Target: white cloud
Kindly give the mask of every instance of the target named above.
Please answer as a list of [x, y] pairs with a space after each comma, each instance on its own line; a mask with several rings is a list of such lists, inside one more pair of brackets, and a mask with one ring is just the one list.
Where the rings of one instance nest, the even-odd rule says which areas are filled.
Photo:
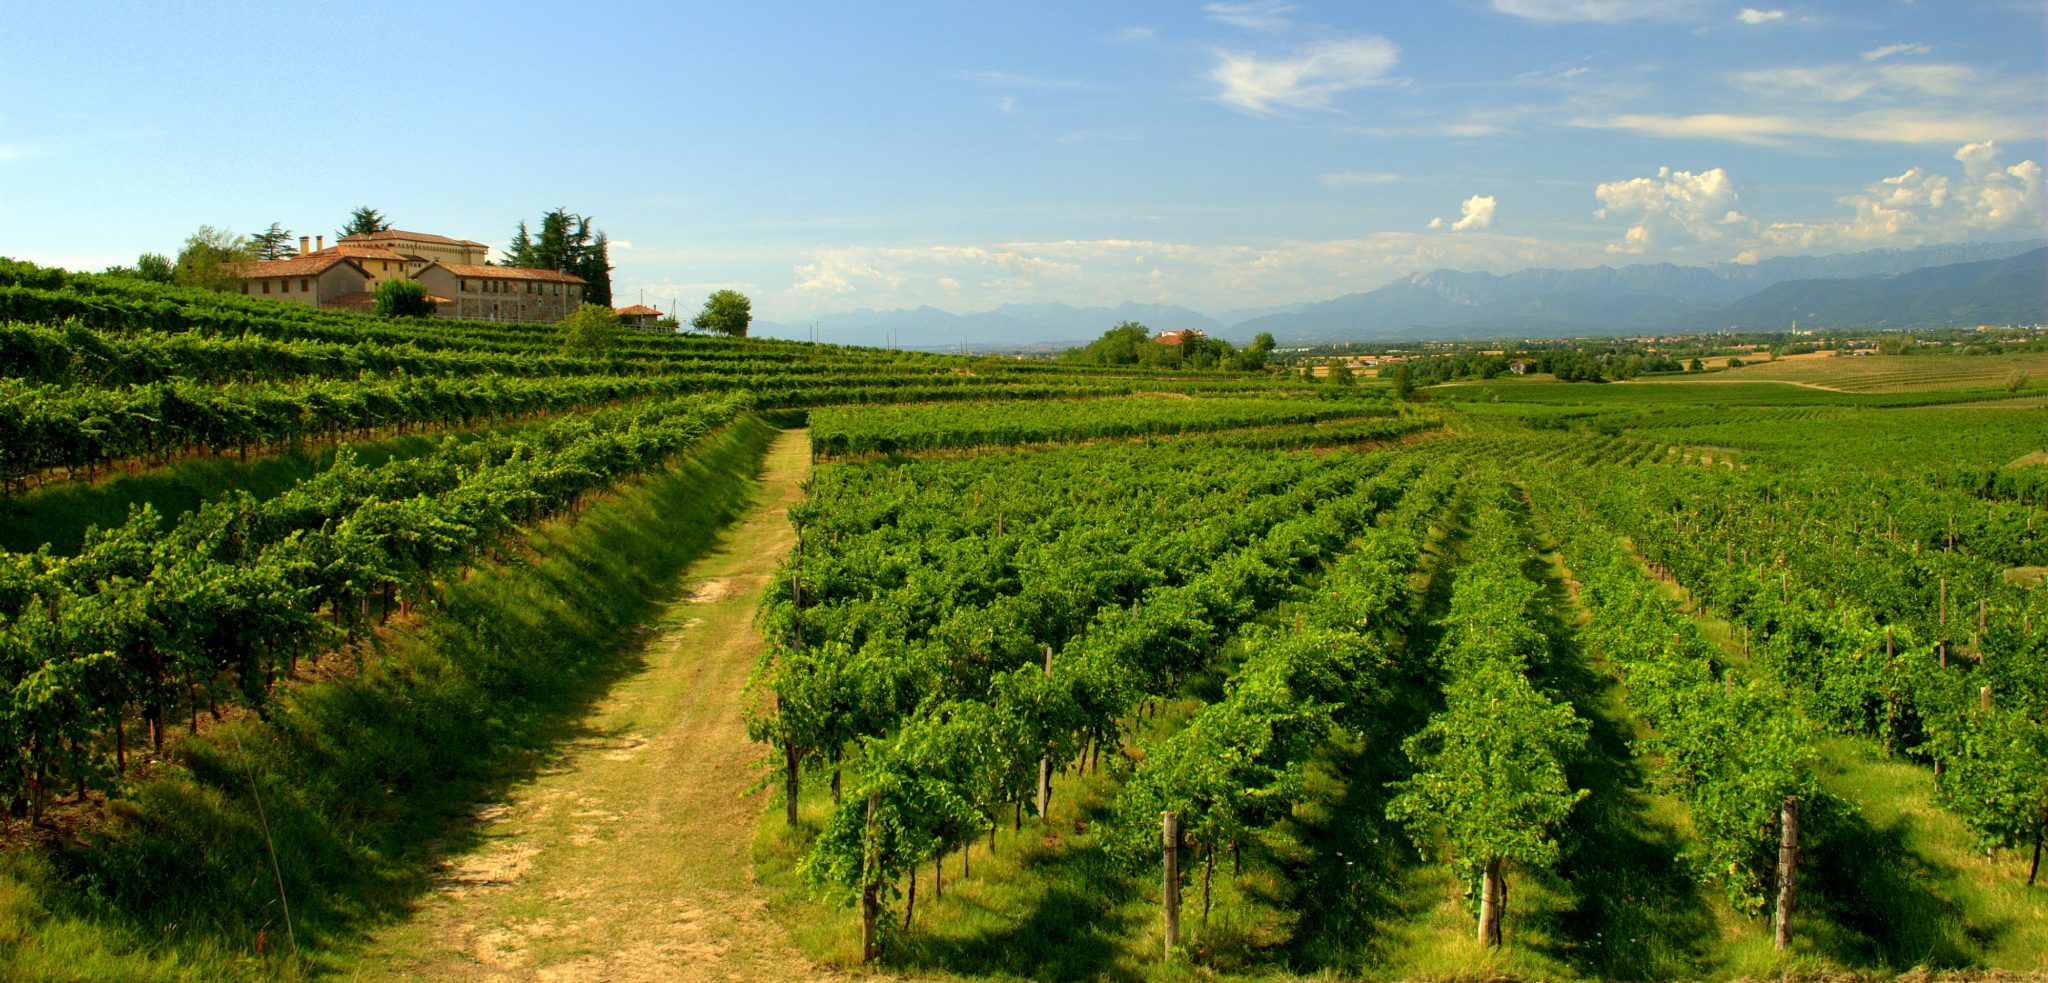
[[1785, 19], [1788, 14], [1783, 10], [1767, 10], [1755, 8], [1744, 8], [1737, 14], [1737, 19], [1746, 24], [1754, 26], [1761, 25]]
[[1318, 109], [1326, 107], [1336, 94], [1387, 81], [1386, 76], [1399, 61], [1399, 48], [1392, 42], [1374, 35], [1316, 43], [1291, 59], [1267, 59], [1254, 55], [1219, 53], [1219, 60], [1210, 77], [1222, 87], [1218, 98], [1225, 103], [1250, 112], [1268, 113], [1282, 107]]
[[1697, 0], [1494, 0], [1494, 7], [1499, 11], [1528, 19], [1553, 22], [1582, 21], [1613, 23], [1637, 19], [1676, 19], [1691, 16], [1699, 9]]
[[1681, 250], [1692, 244], [1718, 241], [1753, 229], [1755, 224], [1738, 210], [1738, 192], [1724, 169], [1716, 168], [1696, 173], [1662, 167], [1655, 176], [1599, 184], [1595, 193], [1602, 207], [1594, 214], [1601, 219], [1617, 217], [1633, 221], [1621, 242], [1607, 245], [1608, 252], [1639, 254], [1655, 249]]
[[1762, 251], [1778, 252], [1899, 246], [1967, 240], [2002, 234], [2040, 235], [2044, 228], [2042, 168], [2030, 159], [2008, 167], [2002, 164], [2000, 151], [1992, 140], [1964, 144], [1951, 158], [1962, 165], [1961, 179], [1915, 167], [1867, 186], [1860, 192], [1838, 199], [1854, 213], [1843, 221], [1812, 223], [1775, 223], [1763, 230]]
[[1204, 5], [1204, 10], [1211, 20], [1237, 27], [1256, 31], [1273, 32], [1283, 31], [1292, 26], [1292, 21], [1286, 15], [1298, 9], [1296, 4], [1282, 0], [1248, 0], [1248, 2], [1215, 2]]
[[1112, 43], [1127, 44], [1136, 44], [1152, 41], [1156, 36], [1156, 30], [1150, 27], [1140, 26], [1129, 26], [1112, 31], [1105, 39]]
[[997, 107], [1000, 112], [1007, 114], [1012, 113], [1014, 108], [1014, 97], [1005, 96], [998, 100]]
[[[1456, 232], [1490, 228], [1493, 224], [1498, 199], [1493, 196], [1473, 195], [1461, 203], [1461, 217], [1450, 225], [1451, 231]], [[1440, 228], [1442, 219], [1432, 220], [1431, 228]]]
[[1865, 61], [1876, 61], [1899, 55], [1915, 55], [1929, 53], [1930, 49], [1927, 45], [1916, 43], [1900, 43], [1880, 47], [1862, 53], [1861, 58]]
[[1340, 172], [1321, 175], [1319, 179], [1322, 184], [1329, 187], [1361, 187], [1398, 182], [1403, 180], [1403, 176], [1396, 173], [1374, 172]]

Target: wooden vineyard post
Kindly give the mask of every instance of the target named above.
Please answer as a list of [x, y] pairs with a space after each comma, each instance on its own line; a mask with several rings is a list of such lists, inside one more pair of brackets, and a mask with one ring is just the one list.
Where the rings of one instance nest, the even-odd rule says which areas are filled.
[[1168, 959], [1179, 942], [1180, 890], [1179, 859], [1179, 830], [1177, 813], [1170, 811], [1162, 813], [1163, 874], [1164, 943], [1163, 954]]
[[[787, 824], [793, 828], [798, 824], [798, 810], [800, 753], [793, 742], [785, 732], [783, 741], [785, 756], [785, 816]], [[781, 698], [778, 693], [776, 700], [779, 714], [781, 709]]]
[[[1039, 763], [1038, 782], [1036, 792], [1036, 805], [1039, 816], [1042, 822], [1046, 821], [1050, 798], [1050, 758], [1049, 753], [1042, 755]], [[1051, 668], [1053, 653], [1049, 646], [1044, 648], [1044, 674], [1049, 677]]]
[[872, 794], [868, 797], [866, 811], [866, 837], [869, 841], [864, 847], [864, 853], [868, 855], [864, 860], [863, 866], [861, 962], [871, 962], [875, 957], [880, 904], [879, 897], [880, 887], [873, 869], [874, 864], [872, 840], [875, 818], [879, 808], [879, 795]]
[[1780, 951], [1788, 949], [1791, 942], [1791, 917], [1795, 902], [1794, 872], [1798, 861], [1798, 801], [1796, 796], [1784, 796], [1781, 805], [1781, 838], [1777, 869], [1777, 893], [1774, 924], [1775, 948]]
[[1888, 625], [1885, 630], [1886, 646], [1886, 673], [1887, 685], [1885, 694], [1887, 717], [1884, 746], [1887, 759], [1892, 756], [1894, 735], [1897, 728], [1897, 715], [1896, 694], [1894, 690], [1896, 672], [1893, 628]]
[[1502, 941], [1502, 925], [1505, 896], [1504, 884], [1501, 870], [1502, 862], [1499, 858], [1490, 858], [1486, 863], [1482, 876], [1480, 911], [1477, 930], [1478, 940], [1483, 947], [1498, 948]]

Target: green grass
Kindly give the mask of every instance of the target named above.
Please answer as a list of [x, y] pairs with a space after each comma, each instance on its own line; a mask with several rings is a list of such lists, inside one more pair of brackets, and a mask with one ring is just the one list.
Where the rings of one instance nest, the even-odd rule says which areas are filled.
[[[541, 768], [611, 681], [634, 668], [620, 653], [636, 628], [674, 593], [674, 578], [748, 502], [749, 479], [775, 431], [747, 419], [717, 433], [666, 470], [629, 484], [572, 520], [551, 522], [534, 531], [516, 560], [475, 573], [447, 590], [440, 612], [398, 633], [362, 674], [294, 688], [267, 721], [231, 721], [179, 746], [180, 766], [165, 768], [114, 806], [114, 821], [83, 850], [15, 848], [0, 861], [0, 980], [264, 979], [305, 975], [324, 967], [323, 952], [342, 947], [369, 926], [403, 915], [427, 890], [436, 852], [466, 845], [468, 807]], [[274, 839], [303, 961], [282, 956], [286, 934], [265, 843], [251, 799], [250, 768]]]

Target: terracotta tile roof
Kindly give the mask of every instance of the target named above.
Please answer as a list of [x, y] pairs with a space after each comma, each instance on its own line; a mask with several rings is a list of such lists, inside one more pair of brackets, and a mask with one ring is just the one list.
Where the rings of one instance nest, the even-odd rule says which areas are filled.
[[615, 314], [620, 317], [649, 316], [659, 317], [663, 315], [663, 311], [643, 305], [634, 305], [629, 307], [615, 309]]
[[[338, 255], [315, 254], [311, 256], [280, 260], [263, 261], [241, 264], [231, 264], [237, 275], [245, 279], [272, 277], [309, 276], [321, 274], [337, 264], [346, 263], [354, 265], [349, 258]], [[359, 272], [366, 272], [357, 267]]]
[[437, 235], [396, 230], [386, 230], [365, 234], [360, 233], [339, 238], [338, 243], [358, 244], [402, 240], [438, 244], [490, 248], [487, 244], [468, 240], [459, 240]]
[[541, 281], [581, 284], [586, 282], [583, 278], [553, 270], [487, 265], [436, 263], [432, 265], [448, 271], [459, 277], [484, 279], [535, 280]]
[[331, 298], [321, 302], [319, 306], [330, 309], [352, 309], [359, 308], [366, 309], [373, 308], [375, 304], [375, 293], [367, 291], [358, 291]]
[[422, 261], [385, 248], [348, 244], [329, 247], [302, 255], [306, 257], [333, 255], [356, 259], [369, 259], [405, 262]]

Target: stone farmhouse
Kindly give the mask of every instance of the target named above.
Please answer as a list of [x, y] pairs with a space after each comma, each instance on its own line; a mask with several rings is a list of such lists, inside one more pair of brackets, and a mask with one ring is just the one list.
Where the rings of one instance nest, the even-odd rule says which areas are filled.
[[373, 310], [377, 285], [396, 279], [419, 279], [436, 303], [436, 316], [483, 320], [554, 322], [581, 305], [584, 279], [562, 272], [487, 265], [488, 244], [399, 230], [343, 236], [334, 246], [325, 246], [324, 237], [300, 237], [300, 254], [294, 258], [240, 264], [241, 292], [328, 309], [363, 311]]

